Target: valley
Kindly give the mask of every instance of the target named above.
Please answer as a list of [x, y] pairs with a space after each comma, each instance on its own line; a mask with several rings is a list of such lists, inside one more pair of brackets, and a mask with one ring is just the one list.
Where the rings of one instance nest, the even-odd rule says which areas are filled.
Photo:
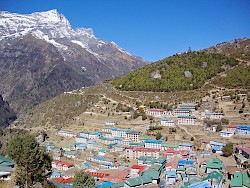
[[[73, 28], [65, 16], [54, 10], [43, 12], [37, 12], [29, 14], [17, 14], [4, 11], [0, 12], [0, 67], [1, 80], [0, 85], [0, 150], [1, 176], [0, 186], [13, 187], [16, 175], [22, 184], [35, 186], [33, 180], [37, 178], [38, 187], [43, 187], [42, 180], [50, 187], [70, 188], [74, 186], [78, 173], [88, 179], [83, 184], [90, 182], [89, 187], [107, 188], [162, 187], [166, 188], [237, 187], [238, 178], [242, 177], [242, 185], [249, 188], [250, 148], [250, 39], [244, 38], [221, 43], [202, 50], [181, 52], [152, 63], [131, 54], [120, 47], [116, 43], [97, 38], [91, 28]], [[19, 156], [26, 160], [34, 150], [30, 166], [37, 165], [35, 171], [22, 164], [12, 153], [22, 154], [26, 152], [28, 157]], [[8, 144], [16, 139], [14, 143]]]

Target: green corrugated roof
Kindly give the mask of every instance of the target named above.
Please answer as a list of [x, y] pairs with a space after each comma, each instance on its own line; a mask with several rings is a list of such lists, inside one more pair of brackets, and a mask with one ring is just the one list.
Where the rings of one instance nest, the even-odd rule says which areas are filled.
[[98, 138], [101, 140], [107, 140], [107, 138], [102, 136]]
[[156, 170], [150, 169], [148, 170], [146, 170], [141, 173], [142, 177], [144, 176], [148, 176], [155, 180], [158, 180], [160, 176], [160, 172]]
[[152, 138], [145, 136], [143, 137], [139, 137], [139, 140], [151, 140]]
[[196, 119], [196, 117], [194, 116], [178, 116], [178, 118], [189, 118]]
[[116, 145], [118, 144], [116, 143], [111, 143], [107, 145], [107, 146], [111, 148]]
[[11, 166], [15, 164], [15, 162], [1, 155], [0, 156], [0, 166]]
[[136, 142], [129, 142], [129, 145], [138, 145], [136, 146], [140, 145], [144, 145], [144, 143]]
[[121, 183], [112, 184], [111, 187], [112, 188], [120, 188], [124, 186], [124, 182], [119, 182]]
[[181, 170], [181, 171], [185, 171], [185, 168], [184, 167], [180, 167], [176, 169], [176, 171]]
[[246, 173], [238, 172], [239, 171], [235, 172], [233, 178], [230, 183], [230, 187], [244, 187], [242, 186], [250, 187], [250, 180], [247, 174]]
[[217, 171], [213, 171], [209, 173], [208, 173], [206, 177], [203, 178], [203, 181], [211, 179], [217, 179], [218, 180], [218, 184], [220, 184], [220, 182], [221, 182], [223, 178], [223, 174], [222, 174]]
[[107, 152], [103, 149], [100, 149], [99, 152], [104, 152], [102, 153]]
[[77, 153], [74, 151], [65, 151], [65, 154], [71, 155], [75, 155]]
[[134, 130], [129, 130], [128, 129], [127, 134], [140, 134], [140, 131]]
[[217, 169], [221, 169], [222, 167], [222, 163], [219, 159], [215, 158], [211, 158], [213, 159], [209, 159], [206, 164], [206, 168]]
[[151, 177], [144, 175], [146, 176], [140, 176], [136, 178], [131, 178], [127, 179], [124, 183], [125, 183], [131, 187], [136, 186], [147, 184], [151, 183], [152, 181]]
[[178, 148], [180, 146], [172, 144], [163, 143], [162, 146], [163, 147], [174, 148]]

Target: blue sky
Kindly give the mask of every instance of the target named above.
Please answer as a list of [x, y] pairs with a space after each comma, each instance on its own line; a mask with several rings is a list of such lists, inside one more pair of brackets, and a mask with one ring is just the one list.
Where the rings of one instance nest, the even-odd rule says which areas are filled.
[[19, 13], [30, 13], [38, 11], [46, 11], [52, 9], [57, 9], [59, 13], [64, 14], [70, 22], [73, 28], [78, 27], [92, 28], [96, 37], [109, 41], [113, 41], [126, 50], [133, 54], [141, 57], [146, 60], [154, 62], [179, 52], [187, 51], [190, 46], [192, 50], [198, 50], [226, 41], [230, 41], [236, 38], [250, 37], [250, 0], [0, 0], [0, 10], [2, 10]]

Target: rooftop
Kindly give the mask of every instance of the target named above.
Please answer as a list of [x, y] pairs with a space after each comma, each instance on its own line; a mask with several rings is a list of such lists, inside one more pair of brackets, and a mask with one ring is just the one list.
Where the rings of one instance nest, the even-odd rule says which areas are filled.
[[210, 160], [209, 158], [206, 164], [206, 168], [217, 169], [221, 169], [222, 167], [222, 163], [219, 159], [215, 158], [211, 158]]
[[0, 166], [11, 166], [15, 164], [15, 162], [1, 155], [0, 156]]
[[250, 131], [250, 125], [241, 125], [237, 127], [237, 129], [246, 130]]
[[234, 176], [230, 183], [230, 187], [241, 187], [245, 186], [246, 187], [250, 187], [250, 180], [247, 174], [246, 173], [238, 172], [238, 171], [234, 173]]

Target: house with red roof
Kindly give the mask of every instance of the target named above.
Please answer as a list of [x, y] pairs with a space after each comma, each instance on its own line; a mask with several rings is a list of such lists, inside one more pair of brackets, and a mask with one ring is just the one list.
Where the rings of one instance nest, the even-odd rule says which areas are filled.
[[119, 183], [127, 179], [128, 175], [129, 175], [129, 171], [127, 170], [122, 170], [114, 174], [103, 178], [102, 180], [112, 182]]
[[130, 169], [130, 178], [134, 178], [139, 176], [142, 171], [147, 167], [145, 166], [137, 165], [133, 165]]
[[147, 115], [155, 117], [164, 117], [162, 116], [166, 115], [167, 111], [163, 109], [152, 109], [150, 108], [146, 110], [146, 115]]
[[52, 168], [55, 168], [59, 170], [63, 170], [66, 171], [75, 166], [74, 165], [74, 164], [70, 162], [68, 162], [57, 160], [53, 160], [52, 163]]

